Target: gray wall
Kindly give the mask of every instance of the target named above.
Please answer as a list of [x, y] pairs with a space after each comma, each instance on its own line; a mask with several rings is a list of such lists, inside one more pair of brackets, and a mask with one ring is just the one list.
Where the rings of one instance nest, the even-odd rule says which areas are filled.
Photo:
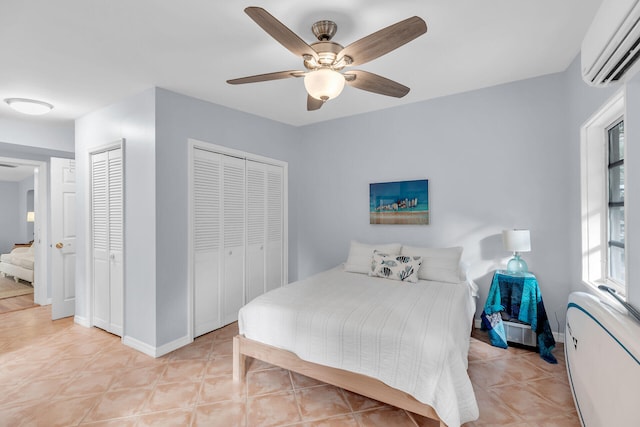
[[[471, 264], [470, 275], [481, 288], [478, 313], [485, 301], [493, 271], [505, 266], [510, 254], [503, 250], [500, 233], [507, 228], [530, 228], [533, 251], [523, 255], [538, 278], [553, 329], [562, 331], [568, 292], [586, 289], [580, 284], [581, 240], [580, 209], [580, 127], [616, 89], [593, 89], [581, 81], [578, 57], [565, 72], [309, 126], [295, 128], [161, 89], [153, 89], [80, 119], [76, 125], [76, 145], [79, 175], [84, 182], [78, 186], [78, 227], [86, 229], [87, 158], [90, 148], [127, 137], [125, 153], [126, 209], [125, 221], [126, 281], [125, 334], [157, 348], [187, 334], [187, 139], [192, 138], [289, 162], [289, 279], [295, 281], [345, 261], [351, 238], [367, 242], [392, 242], [431, 247], [460, 245], [466, 248], [462, 260]], [[427, 226], [389, 226], [368, 224], [368, 183], [422, 178], [430, 179], [431, 224]], [[628, 88], [627, 138], [631, 140], [635, 127], [640, 128], [640, 78], [634, 79]], [[629, 168], [640, 161], [640, 151], [629, 146], [627, 156], [629, 214], [640, 212], [640, 187], [634, 192], [635, 175]], [[79, 302], [77, 313], [86, 313], [85, 255], [79, 250], [77, 276]], [[627, 230], [629, 260], [640, 243], [640, 233], [629, 223]], [[640, 288], [630, 283], [629, 297], [638, 304]], [[640, 277], [640, 266], [630, 265], [628, 278]], [[87, 241], [79, 232], [79, 248]]]
[[19, 199], [17, 203], [19, 222], [20, 242], [28, 242], [34, 239], [34, 223], [30, 223], [26, 221], [27, 213], [29, 210], [34, 211], [34, 176], [30, 176], [17, 183], [18, 185], [18, 197]]
[[13, 249], [13, 243], [22, 242], [20, 229], [19, 212], [20, 210], [18, 205], [19, 201], [19, 184], [16, 182], [8, 182], [2, 181], [0, 184], [0, 199], [2, 202], [2, 208], [0, 208], [0, 253], [8, 253]]
[[89, 304], [88, 295], [90, 282], [87, 276], [87, 264], [90, 253], [88, 234], [89, 220], [89, 152], [126, 138], [124, 150], [125, 207], [124, 216], [124, 256], [125, 303], [124, 312], [125, 323], [124, 336], [152, 346], [156, 346], [156, 233], [155, 160], [156, 156], [155, 135], [155, 89], [149, 89], [139, 94], [78, 119], [75, 126], [76, 174], [77, 179], [76, 196], [77, 255], [76, 260], [76, 316], [87, 319]]
[[74, 152], [74, 125], [72, 121], [64, 123], [53, 123], [47, 122], [46, 118], [23, 119], [25, 120], [16, 119], [0, 118], [0, 143], [16, 144], [24, 147], [27, 152], [29, 148], [39, 148], [63, 152]]
[[[306, 127], [302, 131], [306, 174], [302, 178], [299, 240], [300, 276], [305, 276], [344, 262], [347, 256], [350, 239], [372, 242], [398, 242], [417, 246], [438, 247], [459, 245], [465, 248], [463, 260], [471, 264], [470, 275], [480, 287], [479, 311], [484, 303], [494, 269], [505, 267], [510, 254], [503, 250], [500, 233], [505, 228], [527, 228], [531, 230], [532, 252], [524, 255], [531, 271], [537, 275], [551, 319], [556, 311], [562, 323], [571, 274], [566, 265], [570, 246], [569, 221], [570, 200], [565, 195], [579, 191], [579, 181], [566, 179], [566, 165], [570, 160], [569, 129], [566, 122], [567, 94], [563, 75], [556, 74]], [[414, 179], [429, 178], [431, 223], [427, 226], [397, 225], [370, 225], [368, 218], [368, 183]], [[328, 127], [335, 138], [323, 138]]]
[[305, 164], [300, 157], [296, 128], [161, 89], [156, 90], [156, 167], [157, 235], [157, 307], [159, 315], [157, 342], [161, 345], [187, 335], [187, 250], [188, 224], [187, 220], [188, 156], [188, 139], [191, 138], [288, 162], [289, 166], [289, 280], [295, 280], [297, 259], [297, 213], [300, 205], [296, 184]]

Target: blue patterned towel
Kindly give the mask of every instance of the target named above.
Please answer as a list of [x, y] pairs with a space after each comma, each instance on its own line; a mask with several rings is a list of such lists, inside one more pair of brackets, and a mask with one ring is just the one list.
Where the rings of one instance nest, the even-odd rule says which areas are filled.
[[488, 330], [492, 345], [503, 348], [507, 348], [507, 342], [502, 317], [510, 317], [531, 325], [531, 329], [537, 333], [537, 342], [540, 355], [547, 362], [554, 364], [558, 362], [551, 352], [555, 346], [555, 340], [553, 336], [536, 279], [532, 274], [525, 274], [518, 276], [507, 275], [496, 272], [494, 276], [484, 309], [481, 315], [483, 329]]

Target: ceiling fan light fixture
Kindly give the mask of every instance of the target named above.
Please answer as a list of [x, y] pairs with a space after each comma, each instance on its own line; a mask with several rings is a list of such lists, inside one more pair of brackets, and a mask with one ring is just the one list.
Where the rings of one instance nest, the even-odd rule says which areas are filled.
[[341, 73], [327, 68], [323, 68], [306, 73], [304, 80], [304, 85], [309, 95], [314, 98], [325, 101], [335, 98], [341, 94], [345, 84], [345, 78]]
[[35, 115], [39, 115], [46, 114], [54, 108], [51, 104], [41, 101], [29, 99], [21, 98], [8, 98], [4, 100], [11, 108], [24, 114]]

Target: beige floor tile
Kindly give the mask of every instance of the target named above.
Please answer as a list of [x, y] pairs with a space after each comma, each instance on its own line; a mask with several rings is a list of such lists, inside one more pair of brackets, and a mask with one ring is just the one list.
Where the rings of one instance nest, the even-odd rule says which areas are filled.
[[302, 421], [301, 420], [293, 390], [289, 392], [279, 393], [265, 395], [249, 398], [247, 401], [247, 426], [257, 426], [268, 427], [282, 425], [288, 423], [294, 423]]
[[230, 338], [229, 340], [223, 340], [225, 341], [214, 340], [212, 348], [210, 355], [212, 358], [225, 357], [231, 357], [233, 354], [233, 342]]
[[173, 409], [180, 409], [191, 408], [197, 403], [200, 386], [200, 382], [184, 382], [180, 383], [176, 383], [158, 384], [154, 389], [142, 412], [152, 412], [163, 411]]
[[229, 400], [238, 401], [246, 401], [246, 382], [235, 382], [230, 374], [226, 376], [221, 376], [205, 378], [201, 386], [199, 397], [199, 404], [212, 403]]
[[291, 372], [291, 377], [294, 388], [298, 389], [312, 387], [322, 385], [324, 385], [324, 383], [318, 380], [309, 377], [304, 375], [293, 372]]
[[295, 426], [308, 427], [360, 427], [353, 414], [348, 415], [344, 415], [321, 420], [311, 421], [306, 422], [298, 424]]
[[172, 361], [167, 363], [164, 371], [158, 380], [159, 383], [164, 383], [184, 381], [199, 381], [203, 378], [207, 362], [206, 360], [182, 360], [178, 361]]
[[287, 391], [292, 390], [292, 384], [290, 378], [289, 371], [279, 368], [249, 372], [247, 374], [247, 387], [248, 395], [252, 396], [283, 391]]
[[207, 364], [205, 372], [205, 376], [211, 376], [232, 375], [233, 357], [221, 357], [219, 358], [211, 359]]
[[381, 407], [386, 406], [385, 404], [380, 402], [358, 394], [351, 392], [347, 390], [342, 390], [345, 397], [350, 406], [354, 412], [362, 411]]
[[567, 408], [557, 406], [535, 394], [531, 387], [526, 384], [514, 384], [501, 387], [496, 387], [492, 390], [495, 394], [495, 397], [499, 399], [524, 421], [536, 421], [565, 415]]
[[394, 407], [385, 406], [385, 407], [375, 409], [357, 413], [354, 415], [361, 427], [386, 427], [390, 426], [399, 427], [415, 427], [415, 426], [412, 420], [405, 411]]
[[303, 420], [316, 420], [332, 416], [347, 414], [352, 412], [344, 396], [339, 388], [328, 385], [323, 385], [317, 387], [307, 388], [296, 391], [296, 397], [299, 407], [301, 416]]
[[246, 368], [247, 372], [267, 369], [271, 369], [276, 368], [275, 366], [263, 361], [249, 357], [248, 356], [246, 363]]
[[[237, 334], [237, 323], [197, 338], [190, 346], [160, 358], [153, 358], [122, 345], [120, 338], [95, 328], [86, 328], [73, 324], [73, 319], [50, 320], [50, 307], [39, 307], [0, 315], [0, 427], [68, 425], [121, 426], [169, 425], [218, 426], [346, 426], [407, 425], [422, 427], [438, 426], [431, 421], [367, 398], [248, 357], [246, 382], [232, 382], [232, 337]], [[463, 427], [576, 427], [580, 426], [567, 380], [561, 344], [553, 351], [560, 362], [556, 365], [545, 363], [537, 353], [512, 347], [506, 350], [490, 346], [485, 332], [474, 331], [469, 354], [469, 371], [480, 408], [480, 419]]]
[[169, 355], [169, 360], [173, 361], [178, 360], [187, 360], [208, 359], [211, 353], [212, 347], [212, 341], [198, 341], [174, 351]]
[[244, 401], [240, 402], [227, 402], [216, 403], [197, 406], [193, 414], [192, 427], [225, 427], [229, 426], [240, 427], [252, 427], [257, 424], [246, 424], [246, 404]]
[[159, 412], [139, 416], [136, 427], [165, 427], [190, 426], [193, 410], [190, 408], [188, 409], [181, 409]]
[[107, 392], [101, 396], [97, 404], [86, 417], [84, 421], [100, 421], [123, 417], [127, 417], [139, 414], [149, 398], [151, 394], [152, 390], [148, 389], [127, 389], [123, 390]]
[[74, 377], [62, 387], [59, 393], [62, 396], [81, 396], [91, 394], [102, 393], [108, 390], [110, 386], [117, 374], [110, 372], [99, 372], [97, 373], [83, 373]]
[[149, 367], [141, 367], [125, 370], [115, 373], [115, 378], [110, 387], [110, 390], [115, 390], [129, 388], [138, 388], [143, 387], [152, 388], [166, 369], [166, 365], [153, 365]]

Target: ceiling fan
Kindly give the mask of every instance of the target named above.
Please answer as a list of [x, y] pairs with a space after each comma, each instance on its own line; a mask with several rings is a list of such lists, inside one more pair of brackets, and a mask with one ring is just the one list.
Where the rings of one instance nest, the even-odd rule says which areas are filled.
[[335, 22], [327, 20], [315, 22], [311, 28], [318, 41], [309, 45], [287, 27], [261, 7], [247, 7], [244, 12], [278, 42], [296, 55], [302, 57], [304, 66], [307, 71], [292, 70], [269, 73], [228, 80], [229, 84], [241, 84], [283, 79], [293, 77], [304, 77], [305, 87], [308, 93], [307, 102], [307, 111], [319, 110], [325, 102], [338, 96], [344, 87], [345, 83], [353, 87], [375, 93], [400, 98], [406, 95], [410, 89], [401, 84], [381, 76], [362, 70], [349, 70], [342, 72], [346, 67], [360, 65], [386, 54], [427, 32], [426, 22], [417, 16], [406, 19], [369, 35], [345, 47], [331, 40], [338, 29]]

